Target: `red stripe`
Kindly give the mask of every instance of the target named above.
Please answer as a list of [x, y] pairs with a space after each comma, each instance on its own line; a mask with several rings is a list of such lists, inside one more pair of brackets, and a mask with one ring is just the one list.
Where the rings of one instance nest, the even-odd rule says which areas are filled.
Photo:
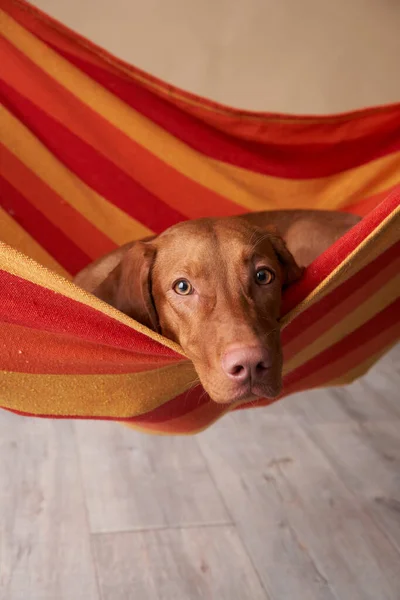
[[[394, 319], [398, 320], [400, 301], [394, 303], [375, 318], [340, 342], [307, 363], [312, 365], [307, 369], [306, 377], [312, 372], [315, 376], [315, 386], [325, 383], [326, 379], [318, 381], [318, 370], [329, 363], [333, 365], [360, 343], [361, 344], [370, 342], [373, 337], [381, 334], [383, 330], [391, 326]], [[197, 386], [156, 409], [150, 413], [133, 418], [133, 422], [164, 422], [181, 417], [190, 420], [190, 412], [205, 404], [209, 403], [216, 408], [213, 415], [216, 419], [227, 407], [212, 402], [201, 386]], [[301, 367], [285, 377], [283, 391], [279, 398], [283, 397], [300, 389], [304, 369]], [[250, 404], [256, 407], [270, 404], [279, 399], [263, 399]], [[336, 355], [332, 349], [337, 347]], [[246, 405], [237, 409], [249, 407]]]
[[[190, 412], [207, 403], [211, 403], [215, 410], [214, 414], [215, 418], [227, 408], [213, 403], [202, 387], [197, 386], [149, 413], [133, 418], [132, 421], [141, 422], [161, 422], [182, 417], [189, 418]], [[400, 307], [400, 301], [390, 306], [388, 310], [369, 322], [355, 333], [359, 332], [358, 338], [363, 343], [370, 342], [373, 337], [378, 335], [393, 322], [393, 318]], [[301, 372], [301, 367], [294, 372], [284, 378], [284, 388], [280, 398], [297, 390], [301, 379], [294, 374]], [[334, 346], [338, 346], [338, 360], [353, 349], [352, 343], [357, 347], [357, 336], [352, 334]], [[331, 349], [328, 350], [309, 362], [314, 363], [310, 370], [315, 371], [316, 385], [324, 384], [326, 380], [317, 383], [318, 369], [335, 360], [325, 358]], [[251, 404], [254, 406], [262, 406], [272, 403], [278, 399], [264, 399]], [[246, 406], [238, 408], [246, 408]]]
[[[372, 356], [378, 355], [388, 349], [397, 341], [400, 330], [400, 322], [398, 319], [379, 331], [380, 322], [375, 322], [375, 330], [371, 337], [365, 336], [364, 343], [356, 344], [355, 347], [332, 363], [328, 362], [322, 365], [318, 371], [310, 370], [310, 374], [306, 377], [302, 378], [300, 382], [294, 378], [289, 383], [289, 378], [293, 373], [288, 374], [284, 379], [283, 391], [280, 396], [272, 400], [268, 399], [259, 401], [253, 406], [267, 406], [273, 402], [277, 401], [288, 395], [299, 392], [332, 385], [333, 380], [343, 378], [359, 365], [364, 365], [368, 359]], [[252, 406], [246, 405], [238, 408], [249, 408]]]
[[115, 74], [50, 45], [58, 53], [130, 106], [194, 149], [212, 158], [260, 173], [283, 178], [305, 179], [329, 176], [361, 165], [400, 150], [400, 112], [394, 115], [393, 120], [377, 131], [371, 132], [356, 140], [349, 140], [345, 138], [324, 144], [308, 143], [306, 132], [304, 136], [305, 142], [300, 145], [269, 143], [264, 143], [238, 138], [215, 128], [154, 93], [139, 83], [120, 74]]
[[138, 423], [160, 423], [167, 422], [173, 419], [180, 418], [190, 418], [190, 413], [196, 409], [208, 403], [215, 409], [214, 413], [216, 417], [226, 410], [224, 406], [214, 403], [205, 392], [203, 387], [199, 385], [179, 395], [155, 409], [150, 413], [143, 414], [132, 418], [131, 421]]
[[[130, 374], [153, 370], [155, 366], [154, 357], [147, 355], [139, 355], [130, 351], [112, 346], [89, 341], [63, 333], [51, 332], [0, 321], [0, 344], [1, 370], [5, 371], [35, 374], [48, 374], [67, 375], [72, 374], [93, 375]], [[157, 367], [162, 366], [158, 360]]]
[[386, 189], [371, 196], [365, 198], [358, 201], [354, 204], [347, 205], [347, 206], [340, 209], [344, 212], [348, 212], [363, 217], [373, 211], [381, 202], [385, 200], [392, 191], [396, 189], [397, 185], [395, 185], [390, 188]]
[[306, 270], [301, 280], [295, 283], [285, 290], [282, 301], [281, 315], [285, 315], [300, 303], [346, 259], [348, 255], [356, 249], [400, 204], [400, 185], [398, 185], [376, 209], [365, 217], [355, 226], [343, 236], [314, 261]]
[[[191, 413], [196, 409], [206, 404], [210, 404], [211, 414], [207, 413], [207, 419], [204, 425], [217, 418], [223, 413], [226, 407], [212, 402], [201, 386], [197, 386], [149, 412], [135, 417], [126, 417], [122, 418], [108, 417], [84, 416], [62, 415], [35, 415], [7, 409], [17, 414], [35, 416], [45, 418], [66, 418], [100, 420], [110, 420], [122, 422], [131, 422], [155, 424], [166, 423], [163, 429], [168, 430], [168, 422], [173, 419], [182, 418], [185, 424], [181, 424], [182, 430], [190, 430], [191, 421], [194, 429], [200, 428], [197, 414], [193, 420]], [[266, 406], [289, 394], [302, 389], [298, 379], [294, 380], [290, 374], [284, 379], [284, 390], [280, 397], [275, 399], [265, 399], [247, 405], [239, 406], [237, 410], [260, 406]], [[367, 335], [366, 341], [368, 345], [367, 351], [370, 351], [370, 342], [376, 337], [380, 335], [387, 325], [384, 321], [389, 321], [389, 328], [393, 317], [393, 311], [389, 311], [388, 319], [374, 319], [376, 327], [374, 327], [375, 336]], [[316, 372], [312, 383], [308, 382], [306, 388], [317, 387], [326, 383], [326, 378], [318, 382], [318, 372]], [[394, 313], [399, 308], [394, 307]], [[322, 366], [326, 366], [324, 360]], [[341, 342], [346, 342], [347, 338]]]
[[[175, 421], [171, 426], [170, 420], [158, 420], [149, 418], [154, 413], [147, 413], [142, 417], [113, 418], [100, 416], [85, 416], [34, 414], [3, 407], [4, 410], [20, 416], [41, 418], [48, 419], [67, 419], [82, 420], [105, 421], [112, 421], [120, 423], [143, 423], [142, 427], [148, 431], [163, 432], [175, 435], [180, 433], [185, 434], [198, 432], [200, 428], [205, 428], [221, 416], [224, 411], [221, 406], [210, 402], [209, 410], [202, 412], [193, 412], [185, 414], [180, 418], [179, 422]], [[253, 404], [237, 407], [235, 410], [254, 408]], [[269, 402], [265, 402], [262, 406], [267, 406], [276, 400], [273, 400]]]
[[70, 335], [89, 341], [110, 346], [142, 355], [147, 355], [154, 358], [154, 363], [159, 367], [161, 362], [179, 362], [186, 359], [168, 348], [137, 331], [86, 305], [0, 269], [0, 320], [36, 329]]
[[328, 313], [340, 304], [345, 302], [348, 297], [359, 289], [377, 273], [399, 258], [400, 254], [400, 241], [388, 249], [352, 277], [336, 288], [329, 294], [296, 317], [282, 332], [282, 342], [285, 346], [295, 338], [304, 334], [307, 328], [316, 325], [319, 320], [323, 320]]
[[[9, 43], [0, 39], [0, 52], [5, 66], [4, 77], [8, 85], [26, 98], [34, 99], [35, 105], [78, 137], [83, 140], [158, 198], [188, 218], [202, 217], [206, 214], [210, 216], [222, 216], [241, 213], [244, 209], [239, 205], [179, 172], [135, 141], [90, 107], [82, 102], [68, 90], [38, 67], [25, 55]], [[2, 53], [1, 45], [5, 46]]]
[[74, 243], [93, 260], [115, 249], [117, 245], [99, 230], [79, 212], [50, 187], [37, 175], [32, 171], [16, 156], [0, 143], [0, 173], [3, 172], [5, 178], [13, 186], [42, 214], [56, 227], [62, 228], [64, 235]]
[[353, 138], [357, 139], [366, 131], [385, 128], [388, 121], [397, 120], [400, 114], [400, 103], [350, 111], [333, 115], [291, 115], [279, 113], [246, 111], [229, 107], [178, 88], [114, 56], [105, 50], [42, 11], [23, 0], [3, 0], [4, 10], [36, 37], [49, 45], [54, 44], [56, 48], [65, 49], [69, 52], [120, 76], [139, 79], [143, 85], [149, 87], [154, 94], [161, 95], [187, 112], [197, 115], [202, 120], [212, 124], [216, 128], [230, 132], [234, 131], [236, 137], [247, 139], [270, 139], [272, 134], [275, 139], [281, 139], [285, 144], [290, 136], [290, 143], [302, 142], [306, 133], [308, 138], [325, 143], [328, 138], [334, 141]]
[[[373, 127], [365, 125], [365, 135], [360, 135], [355, 139], [350, 139], [348, 130], [357, 115], [348, 116], [348, 122], [305, 125], [298, 123], [294, 127], [300, 130], [305, 143], [290, 143], [294, 128], [293, 124], [278, 124], [281, 131], [285, 130], [284, 143], [270, 142], [276, 133], [277, 123], [260, 122], [253, 138], [265, 137], [267, 141], [261, 142], [239, 136], [238, 127], [234, 127], [235, 136], [218, 128], [218, 122], [211, 118], [206, 121], [204, 113], [200, 119], [196, 117], [191, 107], [173, 98], [166, 99], [147, 87], [114, 68], [110, 70], [110, 64], [96, 65], [60, 48], [47, 40], [39, 32], [35, 32], [38, 38], [69, 61], [141, 113], [195, 149], [218, 160], [259, 172], [284, 177], [305, 178], [329, 175], [391, 153], [400, 148], [400, 111], [390, 107]], [[312, 142], [315, 130], [326, 129], [325, 142]], [[261, 130], [270, 129], [270, 135], [261, 135]], [[231, 119], [241, 117], [232, 110]], [[36, 29], [28, 19], [26, 27]], [[22, 22], [26, 21], [26, 15], [20, 15]]]
[[[180, 395], [147, 413], [141, 415], [129, 417], [82, 416], [68, 415], [34, 414], [2, 407], [9, 411], [22, 416], [32, 416], [40, 418], [105, 420], [107, 421], [160, 424], [167, 423], [174, 418], [184, 418], [186, 422], [190, 423], [191, 419], [191, 412], [206, 403], [210, 403], [211, 413], [211, 418], [217, 418], [226, 410], [225, 406], [217, 404], [211, 401], [208, 396], [204, 397], [204, 389], [198, 386], [187, 393]], [[200, 426], [197, 419], [193, 423], [193, 429]]]
[[319, 371], [317, 375], [313, 373], [302, 379], [300, 383], [295, 381], [292, 385], [284, 387], [284, 396], [299, 392], [321, 387], [332, 386], [335, 380], [340, 379], [343, 385], [345, 379], [351, 380], [356, 379], [361, 376], [361, 370], [359, 375], [353, 376], [352, 371], [361, 365], [363, 372], [365, 372], [374, 365], [368, 364], [370, 357], [376, 356], [376, 362], [384, 352], [389, 350], [398, 340], [400, 332], [400, 323], [395, 323], [393, 328], [389, 327], [378, 333], [368, 343], [358, 346], [342, 360], [338, 360], [332, 365], [328, 364]]
[[[317, 321], [316, 325], [304, 329], [300, 334], [284, 347], [284, 361], [289, 361], [317, 339], [321, 337], [329, 331], [339, 326], [342, 321], [352, 313], [354, 313], [366, 310], [363, 305], [366, 299], [374, 295], [378, 289], [391, 283], [395, 276], [399, 273], [400, 267], [400, 258], [396, 261], [390, 263], [388, 267], [377, 273], [362, 286], [356, 290], [344, 300], [344, 302], [334, 308], [323, 317]], [[389, 298], [393, 300], [393, 293]]]
[[[351, 333], [290, 373], [285, 378], [285, 394], [287, 388], [290, 389], [295, 385], [297, 388], [303, 379], [311, 376], [313, 384], [317, 385], [321, 382], [318, 377], [318, 372], [329, 364], [334, 374], [335, 370], [335, 364], [339, 363], [356, 348], [364, 345], [368, 346], [373, 338], [377, 336], [387, 329], [392, 327], [394, 323], [399, 323], [400, 307], [400, 298], [391, 304], [371, 319]], [[337, 377], [341, 374], [337, 372]]]
[[125, 212], [153, 231], [158, 233], [170, 226], [185, 219], [183, 215], [165, 204], [100, 154], [92, 147], [34, 105], [31, 101], [25, 98], [4, 82], [0, 80], [0, 97], [7, 108], [38, 137], [55, 156], [90, 187]]
[[58, 228], [54, 225], [40, 212], [5, 179], [0, 174], [0, 204], [4, 210], [8, 212], [13, 219], [18, 223], [60, 264], [68, 271], [72, 274], [76, 273], [89, 263], [92, 260]]

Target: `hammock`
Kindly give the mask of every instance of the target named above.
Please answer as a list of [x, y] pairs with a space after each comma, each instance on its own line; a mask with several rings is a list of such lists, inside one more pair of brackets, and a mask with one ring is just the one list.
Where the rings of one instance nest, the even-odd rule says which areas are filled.
[[160, 231], [180, 220], [208, 215], [219, 216], [266, 209], [303, 207], [351, 211], [365, 218], [309, 267], [303, 279], [286, 291], [283, 300], [284, 390], [281, 397], [302, 390], [348, 383], [365, 373], [399, 338], [400, 328], [400, 221], [400, 104], [326, 117], [300, 117], [245, 112], [231, 109], [179, 90], [119, 60], [21, 0], [0, 0], [2, 37], [0, 41], [1, 86], [0, 319], [0, 406], [15, 413], [39, 417], [118, 420], [146, 432], [177, 434], [199, 432], [234, 407], [213, 404], [200, 386], [194, 387], [195, 371], [179, 347], [71, 284], [71, 276], [95, 258], [128, 241]]

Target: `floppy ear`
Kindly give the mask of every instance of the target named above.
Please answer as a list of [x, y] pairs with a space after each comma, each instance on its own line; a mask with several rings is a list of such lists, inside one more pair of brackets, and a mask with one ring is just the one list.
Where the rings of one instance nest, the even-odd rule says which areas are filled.
[[288, 285], [300, 279], [304, 271], [304, 267], [298, 266], [293, 256], [287, 247], [285, 242], [279, 235], [273, 234], [270, 239], [279, 260], [283, 268], [283, 285]]
[[123, 256], [121, 261], [99, 286], [93, 291], [94, 295], [151, 329], [158, 331], [158, 319], [151, 292], [151, 272], [156, 253], [156, 249], [150, 242], [138, 241], [133, 244]]

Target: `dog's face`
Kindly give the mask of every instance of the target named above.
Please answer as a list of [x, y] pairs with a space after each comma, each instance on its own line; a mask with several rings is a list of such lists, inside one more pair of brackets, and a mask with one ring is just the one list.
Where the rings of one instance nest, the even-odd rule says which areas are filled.
[[124, 312], [180, 344], [185, 353], [193, 362], [201, 383], [212, 399], [219, 403], [253, 400], [262, 397], [276, 397], [281, 390], [282, 356], [278, 319], [280, 315], [281, 294], [282, 286], [299, 278], [302, 272], [280, 238], [251, 225], [243, 219], [208, 219], [178, 224], [151, 241], [134, 243], [119, 266], [106, 280], [95, 293]]

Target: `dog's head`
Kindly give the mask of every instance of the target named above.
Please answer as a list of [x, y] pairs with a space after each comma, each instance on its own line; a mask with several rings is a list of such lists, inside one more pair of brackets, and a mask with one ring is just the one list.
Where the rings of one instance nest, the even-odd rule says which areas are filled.
[[180, 223], [148, 241], [135, 242], [128, 248], [121, 261], [95, 291], [96, 295], [138, 321], [180, 344], [185, 353], [193, 362], [202, 385], [215, 402], [223, 403], [252, 400], [261, 397], [276, 397], [282, 388], [282, 356], [279, 323], [282, 287], [298, 279], [302, 272], [276, 231], [266, 232], [237, 217], [224, 219], [205, 219]]

